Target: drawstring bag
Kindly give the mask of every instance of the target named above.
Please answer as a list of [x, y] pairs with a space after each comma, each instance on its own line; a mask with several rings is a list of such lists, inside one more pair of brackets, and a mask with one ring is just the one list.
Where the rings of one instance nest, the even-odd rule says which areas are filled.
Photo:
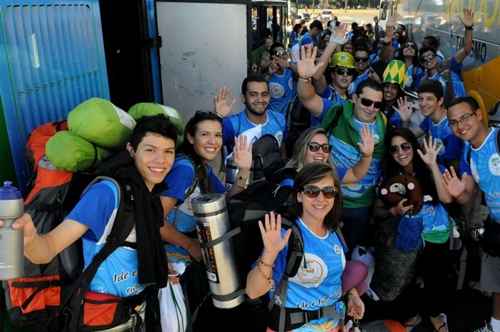
[[161, 322], [162, 332], [182, 332], [186, 331], [188, 325], [187, 316], [187, 310], [183, 292], [180, 283], [175, 283], [169, 282], [166, 287], [159, 290], [159, 298], [161, 317]]
[[405, 215], [400, 218], [395, 244], [396, 248], [404, 252], [409, 252], [417, 250], [421, 248], [423, 244], [422, 236], [423, 226], [423, 220], [421, 217], [407, 216]]

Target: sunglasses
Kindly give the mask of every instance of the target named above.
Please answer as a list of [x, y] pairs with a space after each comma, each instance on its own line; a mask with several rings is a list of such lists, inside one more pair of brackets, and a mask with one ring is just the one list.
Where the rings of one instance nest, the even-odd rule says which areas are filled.
[[354, 57], [355, 61], [358, 62], [367, 62], [369, 58], [365, 57]]
[[380, 101], [374, 101], [370, 99], [365, 98], [361, 97], [363, 98], [360, 98], [361, 104], [366, 107], [369, 107], [373, 105], [374, 108], [376, 109], [380, 109], [382, 106], [382, 102]]
[[270, 55], [278, 57], [283, 57], [288, 55], [287, 51], [282, 49], [278, 49], [274, 51], [273, 54]]
[[406, 142], [399, 145], [392, 145], [390, 148], [390, 153], [393, 154], [397, 153], [401, 151], [406, 151], [404, 152], [411, 150], [412, 148], [411, 144], [407, 142]]
[[302, 191], [307, 197], [311, 198], [315, 198], [319, 196], [320, 192], [322, 192], [325, 199], [331, 199], [335, 197], [337, 193], [337, 189], [333, 186], [328, 186], [321, 188], [317, 186], [313, 185], [305, 185]]
[[335, 73], [340, 76], [353, 76], [354, 72], [352, 69], [346, 68], [338, 67], [335, 69]]
[[320, 149], [325, 153], [329, 153], [331, 148], [332, 147], [328, 144], [321, 144], [314, 142], [310, 142], [312, 143], [309, 143], [308, 147], [311, 152], [316, 152], [320, 150]]
[[404, 48], [408, 48], [410, 47], [414, 49], [416, 49], [416, 44], [412, 43], [408, 43], [406, 44], [405, 44]]

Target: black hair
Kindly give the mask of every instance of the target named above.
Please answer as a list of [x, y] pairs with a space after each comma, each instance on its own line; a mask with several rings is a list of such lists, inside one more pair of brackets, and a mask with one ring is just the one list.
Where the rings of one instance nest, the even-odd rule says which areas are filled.
[[183, 154], [189, 158], [194, 164], [195, 172], [201, 187], [202, 192], [211, 192], [209, 180], [207, 175], [207, 171], [204, 165], [201, 157], [195, 152], [193, 144], [189, 143], [188, 136], [194, 137], [198, 129], [198, 124], [204, 121], [214, 121], [219, 123], [222, 129], [223, 124], [222, 120], [219, 116], [212, 112], [208, 111], [197, 111], [194, 116], [190, 118], [185, 127], [183, 143], [179, 149], [179, 152]]
[[467, 96], [465, 97], [459, 97], [455, 98], [449, 103], [448, 108], [448, 109], [452, 107], [453, 106], [463, 103], [467, 104], [471, 110], [475, 112], [476, 110], [480, 109], [479, 103], [472, 97], [471, 96]]
[[340, 191], [340, 183], [335, 174], [335, 170], [328, 164], [320, 162], [311, 162], [313, 163], [306, 164], [298, 173], [295, 178], [293, 196], [294, 208], [292, 209], [299, 218], [301, 216], [303, 211], [302, 204], [297, 201], [297, 194], [303, 190], [305, 185], [317, 182], [330, 175], [334, 180], [334, 184], [337, 191], [333, 208], [326, 216], [323, 222], [327, 229], [334, 230], [339, 227], [339, 223], [342, 210], [342, 199]]
[[442, 85], [439, 81], [426, 79], [421, 82], [419, 87], [417, 91], [419, 94], [422, 93], [432, 93], [439, 100], [443, 98], [444, 96], [444, 90]]
[[299, 34], [302, 26], [302, 24], [298, 23], [293, 26], [293, 31], [298, 34]]
[[316, 28], [321, 31], [323, 30], [323, 26], [321, 22], [322, 21], [316, 20], [315, 20], [309, 25], [309, 29], [312, 30], [314, 28]]
[[382, 92], [383, 94], [383, 86], [379, 83], [371, 79], [368, 79], [359, 84], [356, 90], [356, 95], [358, 95], [359, 96], [365, 88], [370, 88], [376, 91]]
[[435, 50], [436, 51], [439, 49], [440, 43], [439, 39], [435, 36], [431, 35], [428, 35], [424, 37], [424, 42], [426, 42], [429, 48], [431, 48]]
[[172, 139], [176, 144], [177, 138], [177, 129], [170, 121], [166, 116], [160, 114], [152, 116], [145, 116], [139, 119], [136, 124], [129, 140], [130, 143], [134, 151], [136, 151], [138, 146], [143, 139], [146, 135], [148, 133], [156, 134], [166, 138]]
[[420, 147], [417, 138], [409, 128], [396, 128], [388, 131], [388, 133], [385, 138], [385, 146], [386, 156], [383, 165], [383, 177], [387, 180], [397, 175], [404, 174], [404, 170], [401, 165], [396, 162], [390, 151], [393, 138], [398, 136], [403, 138], [412, 146], [413, 154], [412, 164], [416, 179], [417, 179], [422, 187], [424, 194], [432, 196], [434, 202], [436, 202], [437, 196], [437, 192], [433, 181], [432, 180], [432, 175], [428, 168], [417, 152]]
[[429, 51], [430, 51], [435, 55], [437, 55], [437, 50], [435, 48], [431, 47], [422, 47], [420, 50], [420, 56], [423, 56], [423, 54]]
[[263, 75], [259, 74], [251, 74], [245, 78], [242, 83], [241, 88], [241, 92], [244, 96], [246, 94], [249, 81], [250, 82], [262, 82], [268, 84], [267, 80], [266, 79]]

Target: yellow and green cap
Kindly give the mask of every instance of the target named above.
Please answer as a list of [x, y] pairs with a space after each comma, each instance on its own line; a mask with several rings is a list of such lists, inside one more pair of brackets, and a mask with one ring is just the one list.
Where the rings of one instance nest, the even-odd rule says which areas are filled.
[[355, 68], [355, 64], [353, 56], [350, 53], [346, 52], [335, 52], [331, 57], [330, 62], [330, 66], [333, 67], [343, 67], [353, 69]]
[[383, 76], [383, 83], [392, 83], [397, 84], [401, 87], [404, 83], [406, 79], [406, 66], [404, 62], [400, 60], [391, 60], [384, 71]]

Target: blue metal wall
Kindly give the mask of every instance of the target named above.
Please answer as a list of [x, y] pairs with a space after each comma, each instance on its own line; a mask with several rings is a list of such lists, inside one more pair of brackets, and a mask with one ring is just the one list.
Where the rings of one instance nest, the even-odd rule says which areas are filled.
[[109, 98], [109, 93], [103, 44], [98, 0], [76, 1], [69, 0], [21, 1], [0, 1], [0, 92], [3, 102], [6, 124], [17, 177], [22, 188], [25, 184], [29, 172], [25, 158], [25, 145], [27, 137], [33, 128], [45, 122], [64, 119], [70, 110], [82, 101], [95, 96]]

